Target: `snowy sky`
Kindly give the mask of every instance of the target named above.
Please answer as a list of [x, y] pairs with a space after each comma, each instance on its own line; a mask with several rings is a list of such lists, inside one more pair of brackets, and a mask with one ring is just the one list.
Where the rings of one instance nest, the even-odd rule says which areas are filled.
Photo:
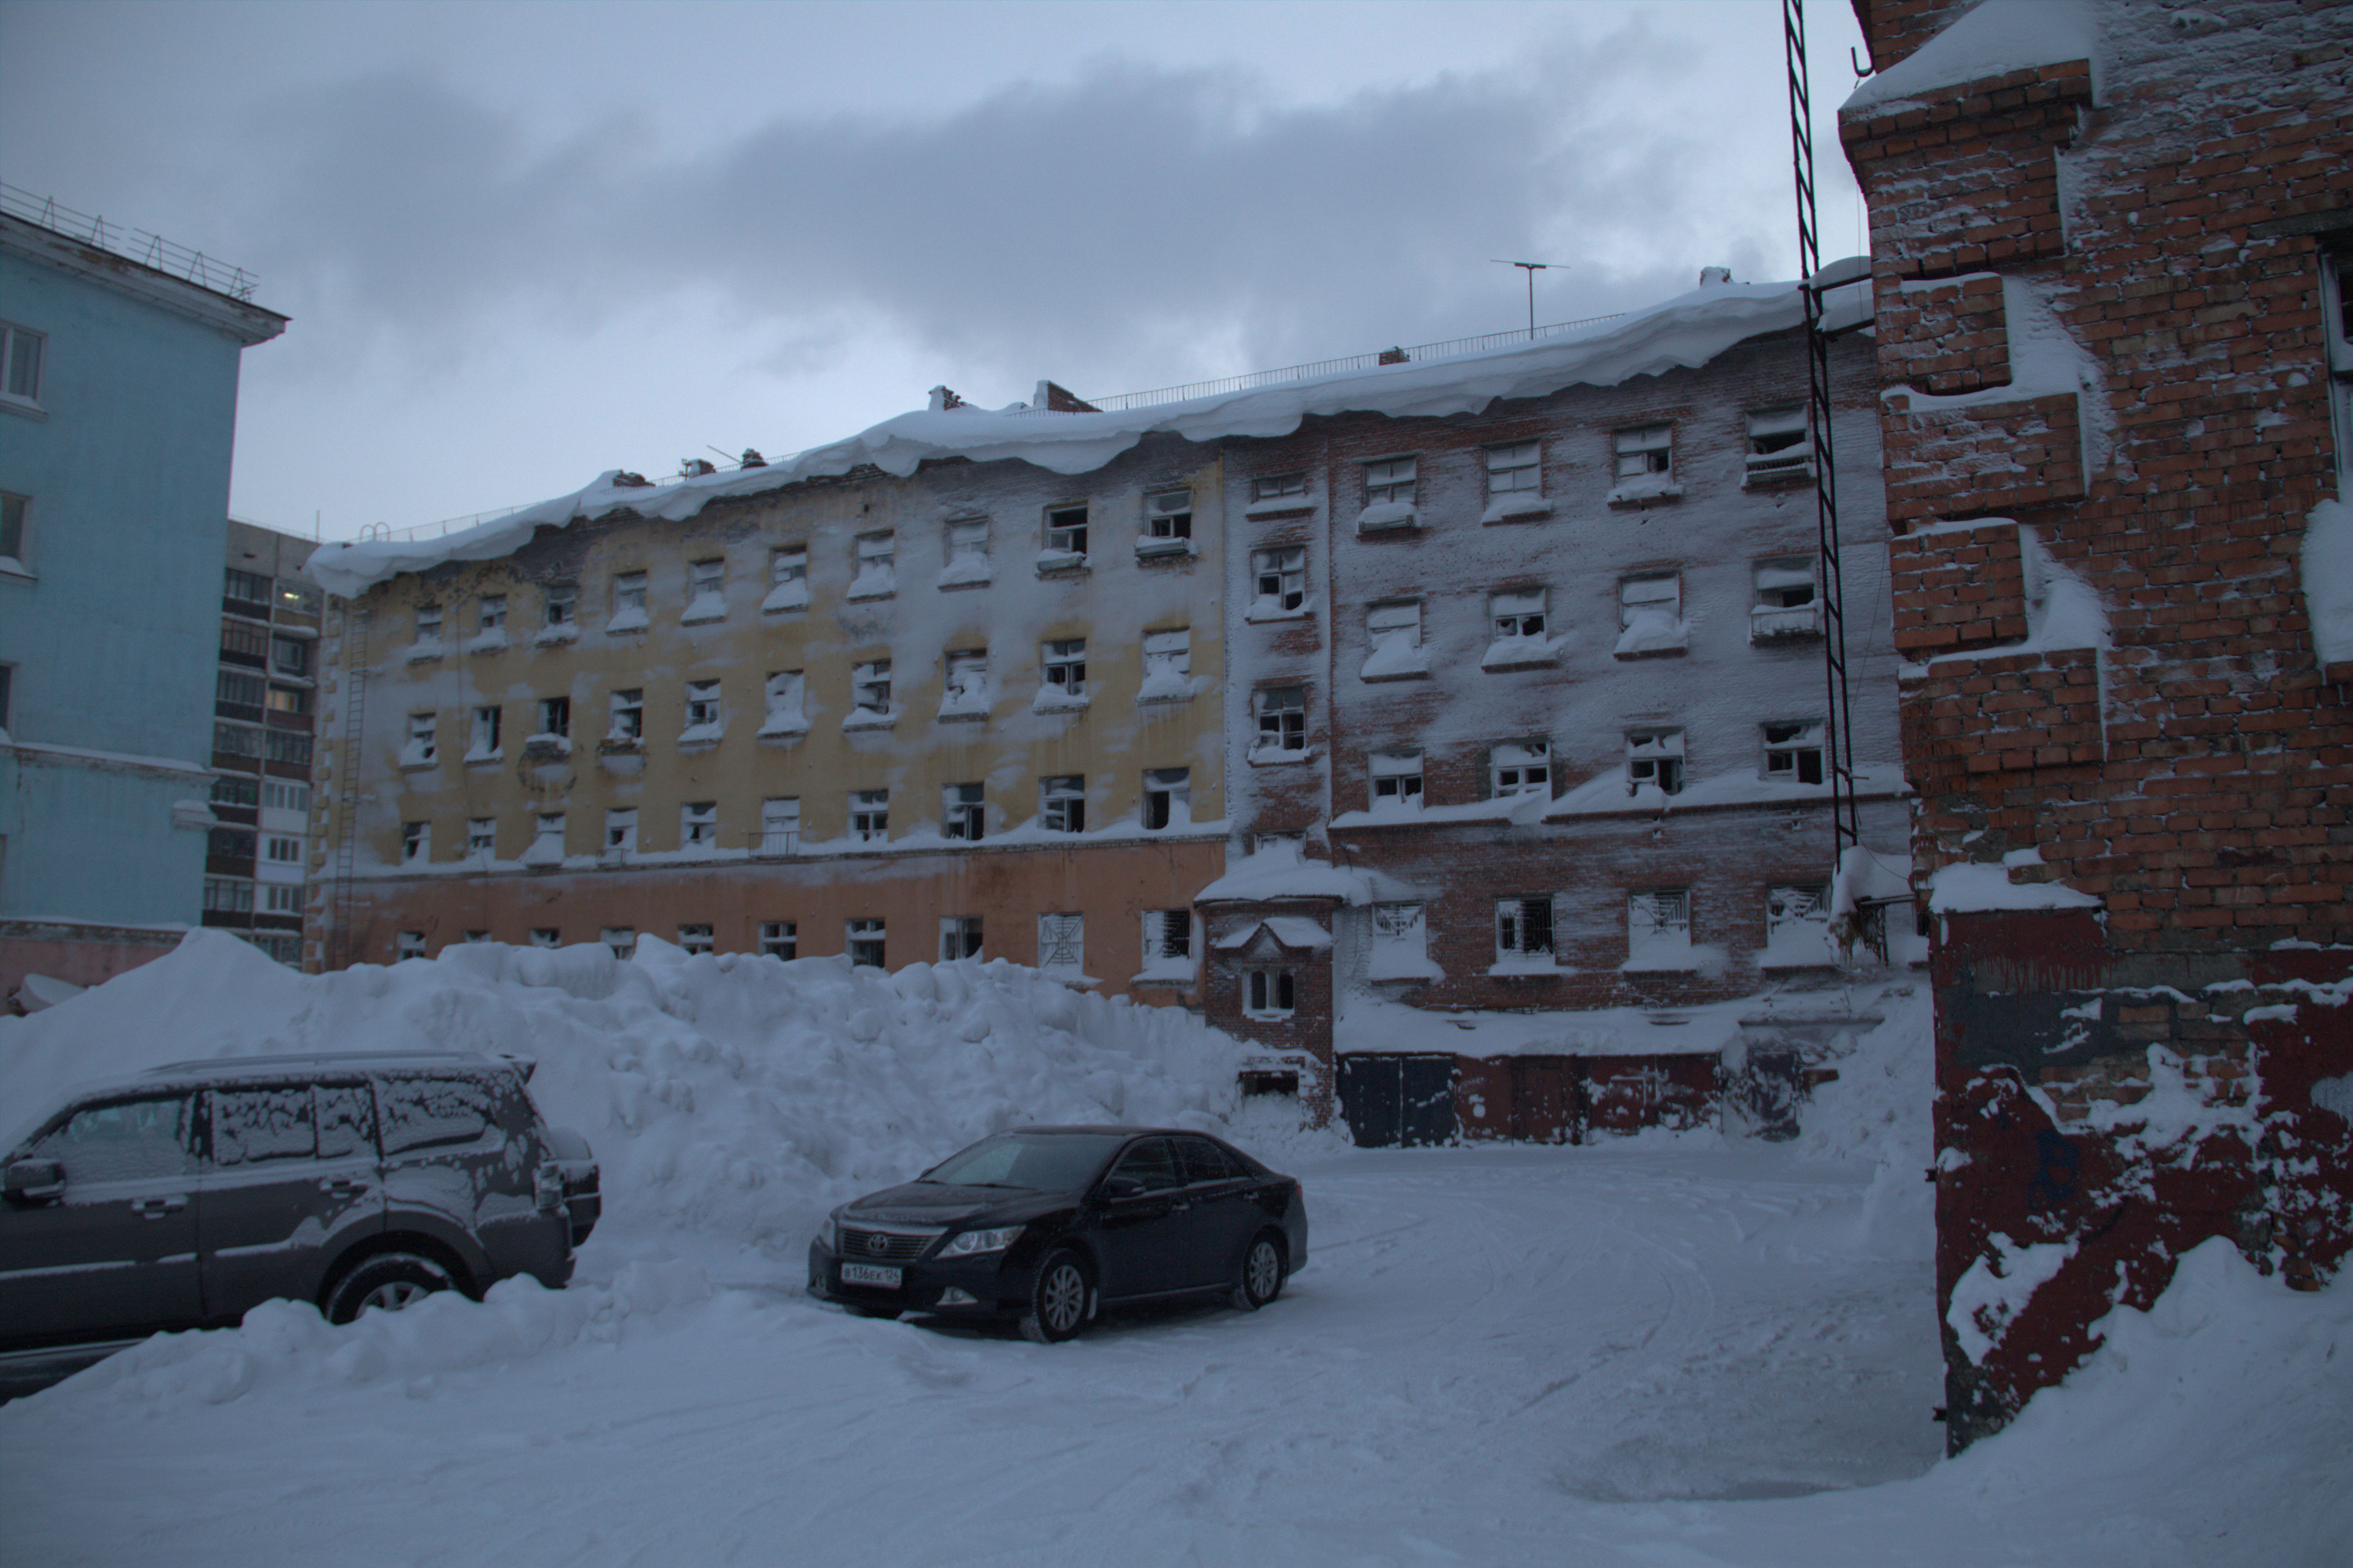
[[[9, 184], [259, 271], [260, 302], [295, 318], [285, 337], [246, 354], [232, 510], [256, 522], [332, 538], [519, 504], [575, 488], [609, 466], [674, 474], [684, 457], [813, 446], [915, 406], [936, 382], [989, 406], [1026, 397], [1040, 376], [1101, 395], [1523, 325], [1525, 276], [1493, 256], [1570, 263], [1536, 281], [1540, 321], [1595, 315], [1688, 289], [1704, 263], [1751, 279], [1789, 276], [1795, 257], [1778, 3], [1253, 4], [158, 5], [0, 3], [0, 174]], [[1859, 249], [1860, 210], [1832, 124], [1857, 35], [1849, 6], [1815, 0], [1813, 59], [1827, 257]]]

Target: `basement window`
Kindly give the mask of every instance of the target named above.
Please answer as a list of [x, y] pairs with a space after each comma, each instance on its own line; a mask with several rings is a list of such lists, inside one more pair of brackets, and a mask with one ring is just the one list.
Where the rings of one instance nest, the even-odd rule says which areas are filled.
[[425, 934], [416, 931], [402, 931], [395, 934], [394, 955], [396, 962], [427, 958], [427, 947]]
[[637, 933], [634, 927], [602, 927], [599, 938], [617, 959], [626, 960], [633, 957], [637, 942]]
[[529, 932], [529, 946], [539, 948], [552, 949], [561, 947], [561, 927], [533, 927]]

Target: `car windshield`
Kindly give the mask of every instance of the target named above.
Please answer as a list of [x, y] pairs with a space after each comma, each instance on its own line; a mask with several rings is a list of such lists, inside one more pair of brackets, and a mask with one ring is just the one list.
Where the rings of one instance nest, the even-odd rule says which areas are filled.
[[935, 1184], [1010, 1187], [1048, 1192], [1075, 1191], [1092, 1180], [1124, 1139], [1118, 1135], [1010, 1133], [993, 1136], [949, 1158], [920, 1180]]

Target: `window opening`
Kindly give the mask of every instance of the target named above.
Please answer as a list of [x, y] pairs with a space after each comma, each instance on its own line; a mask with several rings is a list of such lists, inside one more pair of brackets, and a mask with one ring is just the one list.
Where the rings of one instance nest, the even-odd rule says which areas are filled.
[[982, 917], [977, 916], [949, 916], [940, 917], [940, 960], [945, 962], [981, 959], [983, 951]]
[[1368, 759], [1374, 808], [1418, 808], [1423, 801], [1423, 753], [1418, 748], [1374, 752]]
[[1629, 730], [1626, 734], [1628, 762], [1629, 794], [1647, 786], [1671, 795], [1681, 792], [1684, 779], [1684, 732], [1680, 727]]
[[638, 847], [638, 810], [635, 808], [610, 808], [606, 811], [605, 821], [604, 846], [607, 852], [624, 854], [635, 853]]
[[1190, 798], [1189, 768], [1145, 769], [1143, 826], [1150, 831], [1190, 824]]
[[1302, 754], [1306, 750], [1304, 690], [1302, 686], [1260, 688], [1253, 695], [1258, 739], [1254, 749], [1261, 753]]
[[1290, 612], [1301, 609], [1304, 603], [1304, 547], [1294, 547], [1256, 551], [1252, 556], [1256, 597], [1253, 609], [1261, 612]]
[[797, 852], [801, 822], [799, 798], [769, 798], [763, 800], [761, 821], [761, 848], [765, 854], [791, 854]]
[[889, 792], [887, 789], [879, 790], [858, 790], [849, 792], [851, 837], [858, 842], [882, 842], [888, 839], [888, 816]]
[[980, 782], [950, 783], [943, 788], [943, 834], [946, 839], [976, 842], [985, 837], [985, 785]]
[[885, 921], [879, 918], [852, 918], [846, 923], [846, 946], [852, 966], [887, 969]]
[[1821, 784], [1824, 780], [1823, 752], [1824, 725], [1820, 721], [1767, 722], [1762, 726], [1765, 747], [1765, 775], [1768, 779], [1806, 784]]
[[1491, 789], [1495, 798], [1525, 794], [1549, 795], [1549, 740], [1531, 740], [1514, 743], [1498, 743], [1491, 748]]
[[1086, 819], [1084, 775], [1045, 776], [1040, 782], [1041, 814], [1040, 824], [1045, 831], [1076, 833], [1084, 831]]

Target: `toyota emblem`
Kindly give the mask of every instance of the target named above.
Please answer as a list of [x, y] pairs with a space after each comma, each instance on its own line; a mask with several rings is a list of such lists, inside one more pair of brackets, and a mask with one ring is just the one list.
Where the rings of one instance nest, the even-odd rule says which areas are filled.
[[870, 1252], [879, 1254], [884, 1252], [888, 1245], [888, 1238], [882, 1234], [878, 1233], [869, 1235], [867, 1245]]

